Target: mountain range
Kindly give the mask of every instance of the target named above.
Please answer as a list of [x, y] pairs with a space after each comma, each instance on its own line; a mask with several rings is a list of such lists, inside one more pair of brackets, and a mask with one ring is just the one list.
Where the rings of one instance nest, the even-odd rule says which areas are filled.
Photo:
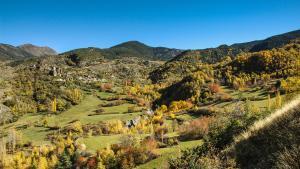
[[[219, 47], [213, 48], [190, 50], [186, 50], [162, 47], [152, 47], [140, 42], [136, 41], [130, 41], [108, 48], [103, 49], [95, 47], [81, 48], [68, 51], [60, 54], [61, 55], [76, 55], [82, 60], [97, 59], [102, 58], [109, 59], [113, 59], [127, 57], [137, 57], [150, 60], [179, 61], [195, 61], [200, 59], [203, 62], [213, 63], [222, 59], [226, 56], [234, 57], [240, 53], [245, 52], [254, 52], [280, 47], [300, 37], [300, 30], [290, 32], [273, 36], [263, 40], [259, 40], [243, 43], [238, 43], [230, 45], [220, 45]], [[34, 57], [39, 57], [47, 55], [57, 55], [56, 51], [48, 47], [41, 47], [30, 44], [27, 44], [19, 46], [14, 46], [6, 44], [0, 44], [0, 60], [17, 60], [29, 58]]]
[[183, 52], [183, 50], [163, 47], [151, 47], [143, 43], [136, 41], [127, 41], [129, 42], [122, 43], [118, 45], [105, 49], [95, 48], [93, 47], [77, 49], [73, 50], [63, 53], [65, 55], [75, 54], [79, 56], [80, 58], [84, 60], [88, 58], [89, 59], [98, 58], [100, 57], [108, 59], [114, 59], [126, 57], [137, 57], [145, 59], [156, 60], [169, 60], [173, 58], [179, 54]]

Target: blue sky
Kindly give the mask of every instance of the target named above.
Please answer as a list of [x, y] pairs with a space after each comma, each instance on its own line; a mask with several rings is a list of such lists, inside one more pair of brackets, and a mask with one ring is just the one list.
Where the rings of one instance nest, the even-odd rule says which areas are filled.
[[76, 48], [93, 46], [103, 48], [109, 47], [125, 41], [133, 40], [137, 40], [152, 46], [162, 46], [185, 49], [195, 49], [211, 47], [215, 47], [222, 44], [229, 44], [267, 38], [266, 37], [298, 29], [300, 29], [300, 12], [299, 8], [300, 4], [300, 0], [150, 0], [34, 0], [0, 0], [0, 43], [6, 43], [14, 45], [18, 45], [26, 43], [30, 43], [43, 46], [49, 46], [61, 52]]

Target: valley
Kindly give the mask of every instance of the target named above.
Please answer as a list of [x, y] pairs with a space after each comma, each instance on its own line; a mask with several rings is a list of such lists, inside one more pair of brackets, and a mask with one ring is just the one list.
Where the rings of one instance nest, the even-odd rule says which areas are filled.
[[[296, 162], [286, 164], [283, 152], [289, 149], [298, 150], [299, 138], [296, 132], [287, 133], [285, 129], [279, 130], [283, 120], [298, 117], [293, 110], [288, 111], [289, 116], [280, 119], [271, 124], [282, 134], [282, 138], [271, 132], [269, 128], [262, 128], [262, 133], [270, 136], [277, 143], [283, 138], [285, 145], [278, 145], [278, 151], [261, 152], [254, 147], [260, 143], [260, 130], [245, 139], [245, 143], [237, 139], [258, 122], [270, 117], [275, 112], [279, 111], [292, 101], [298, 98], [300, 90], [300, 31], [298, 30], [261, 40], [230, 45], [224, 45], [214, 48], [190, 50], [173, 49], [161, 47], [151, 47], [136, 41], [130, 41], [105, 49], [92, 47], [76, 49], [58, 54], [47, 47], [40, 48], [29, 45], [15, 47], [1, 44], [0, 53], [1, 59], [0, 96], [1, 100], [0, 111], [0, 168], [36, 168], [40, 169], [69, 168], [110, 169], [121, 168], [125, 169], [134, 168], [140, 169], [163, 168], [237, 168], [258, 167], [251, 163], [246, 162], [244, 158], [252, 157], [251, 153], [261, 155], [266, 152], [274, 153], [264, 159], [267, 163], [259, 162], [259, 167], [274, 167], [290, 164], [292, 169]], [[244, 145], [252, 145], [252, 151], [242, 153], [248, 148]], [[297, 130], [295, 124], [291, 122], [289, 127]], [[268, 138], [263, 143], [267, 146]], [[296, 153], [294, 160], [298, 158]]]

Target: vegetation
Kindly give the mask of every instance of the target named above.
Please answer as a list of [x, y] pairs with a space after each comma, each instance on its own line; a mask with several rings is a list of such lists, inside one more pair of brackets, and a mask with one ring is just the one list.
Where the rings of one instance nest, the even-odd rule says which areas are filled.
[[263, 40], [208, 49], [183, 51], [175, 49], [150, 47], [135, 41], [121, 44], [108, 49], [90, 48], [78, 49], [55, 56], [40, 57], [0, 64], [0, 69], [6, 74], [0, 77], [0, 168], [36, 168], [41, 169], [64, 168], [99, 168], [103, 169], [128, 168], [152, 168], [156, 166], [163, 168], [283, 168], [299, 168], [299, 137], [298, 119], [299, 97], [289, 103], [300, 91], [300, 51], [299, 30]]

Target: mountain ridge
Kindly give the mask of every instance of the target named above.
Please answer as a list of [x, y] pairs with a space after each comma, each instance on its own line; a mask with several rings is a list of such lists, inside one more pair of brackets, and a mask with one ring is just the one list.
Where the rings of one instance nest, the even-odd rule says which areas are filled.
[[56, 55], [57, 53], [55, 50], [49, 47], [45, 46], [44, 47], [38, 46], [31, 44], [25, 44], [17, 46], [10, 45], [8, 44], [0, 43], [0, 60], [17, 60], [35, 57], [38, 57], [50, 55]]
[[[89, 47], [85, 48], [79, 48], [60, 53], [58, 55], [78, 55], [82, 60], [103, 58], [110, 59], [115, 59], [125, 57], [139, 57], [144, 59], [170, 61], [186, 61], [190, 59], [194, 61], [201, 60], [201, 61], [211, 63], [222, 60], [225, 56], [234, 57], [243, 52], [254, 52], [280, 47], [290, 42], [295, 39], [300, 38], [300, 29], [288, 32], [266, 38], [262, 40], [257, 40], [241, 43], [235, 43], [231, 45], [221, 45], [214, 48], [210, 48], [186, 50], [173, 48], [161, 47], [153, 47], [135, 40], [124, 42], [108, 48]], [[47, 46], [43, 47], [30, 44], [25, 44], [18, 46], [9, 45], [0, 43], [0, 60], [15, 60], [48, 55], [57, 55], [58, 53], [53, 49]]]
[[182, 52], [184, 51], [184, 50], [172, 48], [160, 47], [152, 47], [138, 41], [130, 41], [122, 43], [116, 45], [109, 48], [102, 48], [92, 47], [82, 48], [71, 50], [60, 54], [63, 55], [68, 55], [77, 54], [80, 58], [84, 59], [92, 57], [93, 59], [97, 59], [94, 57], [99, 57], [109, 59], [113, 59], [127, 57], [139, 57], [144, 59], [157, 60], [168, 60], [176, 56]]

